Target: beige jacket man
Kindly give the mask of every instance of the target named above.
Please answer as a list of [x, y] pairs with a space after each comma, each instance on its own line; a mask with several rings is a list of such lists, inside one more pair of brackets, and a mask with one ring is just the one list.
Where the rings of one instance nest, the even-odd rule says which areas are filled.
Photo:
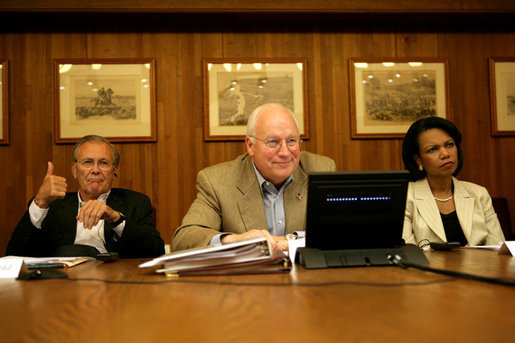
[[[206, 168], [199, 172], [197, 178], [197, 196], [183, 220], [181, 226], [176, 230], [172, 242], [172, 251], [180, 250], [208, 245], [214, 236], [224, 232], [243, 233], [252, 229], [261, 229], [268, 230], [263, 198], [256, 174], [249, 154], [244, 154], [234, 160]], [[286, 219], [286, 233], [290, 233], [305, 229], [308, 172], [335, 171], [335, 162], [330, 158], [306, 152], [301, 152], [299, 165], [294, 171], [292, 184], [285, 190], [284, 199], [284, 207]]]
[[[469, 182], [461, 181], [453, 177], [454, 193], [454, 198], [458, 219], [469, 246], [482, 245], [496, 245], [505, 239], [496, 214], [492, 206], [492, 202], [487, 190], [483, 187]], [[447, 242], [443, 223], [439, 211], [426, 178], [414, 182], [410, 182], [408, 189], [403, 235], [405, 243], [419, 244], [423, 239], [433, 242]]]

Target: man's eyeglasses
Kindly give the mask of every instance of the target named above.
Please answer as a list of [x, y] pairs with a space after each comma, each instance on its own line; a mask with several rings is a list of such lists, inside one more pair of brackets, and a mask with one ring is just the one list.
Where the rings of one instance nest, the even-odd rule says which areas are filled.
[[[94, 167], [95, 161], [91, 159], [84, 159], [79, 161], [75, 161], [75, 163], [79, 164], [80, 167], [84, 169], [90, 169]], [[110, 162], [106, 160], [101, 160], [96, 162], [100, 170], [108, 170], [113, 167], [113, 163]]]
[[262, 142], [266, 145], [268, 149], [273, 150], [280, 148], [284, 141], [289, 149], [297, 148], [299, 147], [302, 141], [298, 137], [294, 137], [282, 140], [277, 138], [273, 138], [266, 140], [260, 139], [256, 137], [252, 136], [249, 136]]

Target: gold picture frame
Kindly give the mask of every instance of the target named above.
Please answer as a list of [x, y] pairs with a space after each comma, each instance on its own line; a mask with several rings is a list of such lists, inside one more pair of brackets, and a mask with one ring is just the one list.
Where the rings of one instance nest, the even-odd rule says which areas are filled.
[[0, 76], [0, 145], [8, 145], [10, 141], [9, 132], [9, 98], [8, 61], [7, 59], [0, 59], [0, 69], [1, 67]]
[[309, 138], [309, 130], [307, 114], [307, 60], [303, 58], [212, 58], [203, 60], [204, 104], [204, 141], [239, 141], [244, 140], [246, 133], [246, 122], [251, 112], [257, 107], [266, 103], [280, 103], [294, 112], [299, 122], [301, 138], [305, 140]]
[[491, 130], [492, 136], [515, 136], [515, 57], [490, 57], [489, 62], [490, 103], [491, 113]]
[[55, 143], [74, 143], [83, 136], [93, 134], [104, 136], [112, 142], [156, 142], [155, 58], [139, 58], [137, 59], [54, 59], [55, 133]]
[[448, 90], [448, 58], [408, 57], [387, 57], [383, 58], [349, 58], [350, 89], [351, 137], [355, 139], [378, 139], [403, 138], [410, 125], [417, 119], [428, 116], [437, 116], [449, 119], [450, 112]]

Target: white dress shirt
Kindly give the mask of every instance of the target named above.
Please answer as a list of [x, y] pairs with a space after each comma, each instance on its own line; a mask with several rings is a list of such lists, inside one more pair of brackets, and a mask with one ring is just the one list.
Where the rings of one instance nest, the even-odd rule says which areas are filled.
[[[100, 253], [106, 253], [104, 234], [104, 221], [102, 218], [92, 229], [85, 229], [82, 222], [77, 221], [76, 234], [74, 243], [91, 246], [95, 247]], [[31, 222], [36, 228], [41, 229], [43, 221], [48, 213], [49, 208], [40, 208], [33, 200], [29, 207], [29, 213]], [[125, 225], [125, 221], [122, 221], [119, 225], [113, 228], [114, 232], [121, 238]], [[110, 192], [99, 195], [97, 200], [105, 204]], [[77, 209], [77, 215], [79, 212], [81, 207], [87, 204], [80, 198], [80, 192], [77, 192], [78, 201], [79, 205]]]

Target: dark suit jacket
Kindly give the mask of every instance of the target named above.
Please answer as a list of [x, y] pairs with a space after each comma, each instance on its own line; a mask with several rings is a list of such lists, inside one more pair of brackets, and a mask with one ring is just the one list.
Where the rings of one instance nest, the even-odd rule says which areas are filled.
[[[197, 178], [197, 196], [184, 218], [181, 225], [176, 231], [172, 241], [172, 250], [180, 250], [208, 245], [212, 237], [222, 232], [243, 233], [252, 229], [268, 229], [263, 198], [251, 158], [248, 154], [244, 154], [232, 161], [222, 163], [204, 169], [199, 172]], [[330, 158], [302, 151], [299, 164], [293, 174], [293, 182], [284, 192], [284, 208], [286, 219], [285, 233], [304, 230], [305, 226], [308, 172], [335, 171], [335, 162]]]
[[[125, 226], [122, 235], [116, 242], [113, 237], [117, 235], [112, 229], [111, 224], [105, 221], [104, 226], [104, 232], [106, 248], [109, 252], [118, 252], [121, 258], [154, 257], [164, 254], [164, 243], [152, 220], [152, 208], [150, 200], [146, 195], [134, 191], [118, 188], [112, 188], [106, 203], [113, 209], [124, 214], [126, 218]], [[42, 224], [41, 230], [37, 228], [31, 223], [28, 209], [17, 225], [7, 246], [6, 255], [31, 256], [53, 256], [61, 246], [74, 244], [76, 233], [78, 202], [77, 192], [66, 193], [65, 198], [55, 200], [50, 204], [48, 213]]]

